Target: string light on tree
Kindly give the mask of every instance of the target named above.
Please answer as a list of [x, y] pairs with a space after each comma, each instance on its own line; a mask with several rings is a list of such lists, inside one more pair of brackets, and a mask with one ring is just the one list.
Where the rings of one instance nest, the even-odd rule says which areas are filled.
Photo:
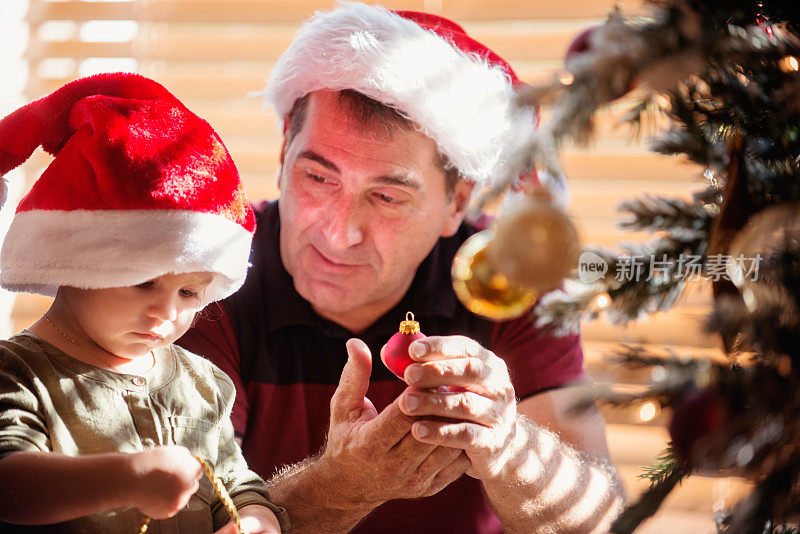
[[780, 69], [787, 73], [792, 72], [797, 72], [800, 68], [800, 62], [796, 56], [791, 55], [787, 55], [782, 58], [779, 63]]
[[640, 421], [644, 423], [653, 420], [657, 416], [660, 411], [660, 406], [657, 402], [653, 401], [647, 401], [642, 404], [639, 409], [638, 413], [638, 417]]

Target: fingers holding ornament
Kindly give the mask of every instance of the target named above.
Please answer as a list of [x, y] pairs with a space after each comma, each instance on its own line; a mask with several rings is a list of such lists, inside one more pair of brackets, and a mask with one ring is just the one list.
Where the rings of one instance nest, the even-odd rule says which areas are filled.
[[492, 352], [486, 349], [475, 340], [465, 336], [455, 335], [451, 336], [432, 336], [411, 344], [409, 348], [412, 358], [417, 362], [428, 362], [438, 360], [446, 360], [458, 358], [477, 358], [483, 361], [489, 361], [494, 355]]
[[407, 367], [404, 379], [410, 386], [456, 392], [467, 390], [493, 398], [508, 394], [511, 383], [507, 367], [504, 361], [472, 339], [464, 336], [433, 336], [411, 344], [410, 351], [416, 363]]
[[451, 422], [428, 420], [422, 420], [415, 423], [412, 429], [413, 436], [421, 442], [446, 447], [462, 449], [471, 462], [467, 474], [475, 478], [485, 479], [498, 474], [512, 452], [511, 444], [514, 440], [516, 427], [514, 421], [510, 421], [506, 424], [490, 427], [470, 422]]
[[[505, 362], [473, 340], [460, 336], [439, 337], [435, 336], [414, 344], [411, 349], [424, 347], [427, 353], [414, 356], [418, 362], [407, 367], [405, 377], [410, 386], [400, 399], [400, 407], [403, 412], [418, 419], [412, 426], [412, 435], [424, 443], [464, 449], [471, 460], [470, 474], [481, 478], [495, 472], [503, 460], [508, 442], [513, 439], [517, 415], [516, 396]], [[441, 391], [444, 384], [460, 385], [460, 390]]]
[[503, 418], [503, 407], [491, 399], [479, 394], [468, 391], [454, 394], [440, 394], [414, 388], [407, 390], [401, 402], [401, 408], [406, 415], [428, 418], [445, 418], [462, 420], [487, 426], [498, 424]]

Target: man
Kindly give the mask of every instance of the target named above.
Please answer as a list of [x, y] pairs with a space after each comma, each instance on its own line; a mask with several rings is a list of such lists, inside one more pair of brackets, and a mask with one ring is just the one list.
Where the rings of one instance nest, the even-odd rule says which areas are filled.
[[[462, 222], [472, 190], [505, 173], [518, 143], [534, 127], [535, 111], [513, 106], [514, 72], [500, 57], [470, 38], [455, 23], [439, 17], [349, 3], [308, 21], [276, 66], [265, 94], [285, 121], [279, 180], [280, 201], [258, 207], [258, 226], [246, 285], [182, 341], [185, 346], [212, 359], [233, 377], [238, 389], [233, 419], [250, 466], [268, 480], [273, 500], [288, 509], [294, 532], [428, 532], [479, 533], [607, 530], [622, 501], [618, 480], [609, 464], [602, 419], [596, 411], [579, 416], [567, 415], [569, 390], [563, 386], [585, 379], [578, 337], [555, 339], [537, 332], [528, 318], [496, 324], [467, 312], [457, 301], [448, 276], [453, 254], [475, 228]], [[411, 346], [417, 362], [405, 371], [406, 386], [372, 358], [396, 330], [408, 310], [414, 312], [428, 338]], [[464, 393], [433, 393], [441, 385], [463, 386]]]

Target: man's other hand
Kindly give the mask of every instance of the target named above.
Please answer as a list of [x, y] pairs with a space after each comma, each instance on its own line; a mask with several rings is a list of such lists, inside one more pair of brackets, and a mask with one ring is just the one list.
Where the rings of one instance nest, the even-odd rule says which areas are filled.
[[[462, 336], [434, 336], [414, 342], [410, 347], [411, 356], [419, 363], [410, 365], [405, 372], [405, 379], [410, 387], [396, 401], [405, 415], [419, 419], [413, 426], [413, 435], [422, 443], [463, 449], [472, 461], [467, 473], [476, 478], [485, 479], [499, 475], [507, 459], [514, 454], [517, 417], [515, 393], [505, 362], [473, 340]], [[448, 391], [445, 386], [457, 391]]]
[[365, 343], [357, 339], [347, 341], [348, 361], [343, 370], [338, 387], [331, 400], [330, 426], [326, 446], [317, 467], [337, 485], [330, 490], [342, 494], [347, 502], [352, 502], [354, 507], [366, 505], [373, 508], [389, 500], [422, 497], [435, 494], [461, 476], [469, 466], [469, 461], [462, 450], [423, 443], [413, 437], [410, 432], [416, 418], [403, 414], [396, 400], [379, 414], [370, 400], [365, 397], [368, 388], [371, 369], [371, 354]]

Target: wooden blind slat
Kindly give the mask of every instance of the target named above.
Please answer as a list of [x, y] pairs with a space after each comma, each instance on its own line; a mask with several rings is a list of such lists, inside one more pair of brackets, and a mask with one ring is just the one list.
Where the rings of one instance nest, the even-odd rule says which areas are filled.
[[[140, 64], [140, 73], [156, 78], [180, 98], [205, 97], [232, 98], [242, 98], [254, 91], [262, 90], [274, 62], [252, 62], [245, 64], [238, 64], [233, 61], [224, 62], [224, 65], [211, 63], [179, 63], [160, 61], [154, 61], [152, 65], [145, 63]], [[521, 79], [534, 83], [550, 76], [561, 65], [560, 61], [518, 61], [514, 68]], [[32, 96], [38, 97], [51, 92], [73, 78], [51, 78], [43, 79], [32, 77], [26, 88], [26, 93]]]
[[[162, 59], [171, 61], [224, 62], [230, 61], [275, 60], [290, 43], [295, 32], [275, 32], [266, 27], [258, 36], [233, 34], [225, 28], [200, 34], [158, 37], [154, 38], [143, 37], [129, 42], [85, 42], [78, 40], [48, 42], [32, 40], [25, 55], [29, 60], [36, 61], [49, 57], [71, 57], [76, 58], [99, 57], [131, 57], [139, 59]], [[549, 60], [562, 56], [575, 34], [570, 29], [559, 32], [525, 36], [493, 33], [483, 36], [476, 34], [475, 38], [484, 42], [503, 57], [513, 59], [516, 66], [520, 61]]]
[[130, 42], [105, 42], [99, 43], [93, 42], [71, 41], [50, 42], [31, 40], [24, 56], [28, 61], [37, 62], [47, 58], [69, 58], [84, 59], [90, 57], [134, 57], [134, 44]]
[[646, 322], [640, 321], [628, 324], [625, 328], [616, 327], [604, 321], [594, 321], [583, 325], [582, 333], [586, 338], [596, 341], [619, 342], [643, 342], [664, 345], [677, 345], [715, 349], [720, 347], [720, 340], [715, 336], [711, 336], [705, 331], [704, 326], [708, 312], [707, 308], [679, 307], [667, 313], [652, 314]]
[[639, 0], [625, 0], [621, 1], [607, 0], [560, 0], [556, 2], [537, 1], [501, 0], [443, 0], [441, 14], [458, 21], [465, 21], [487, 19], [503, 20], [508, 19], [529, 19], [533, 20], [550, 19], [557, 19], [561, 20], [577, 18], [581, 19], [592, 18], [604, 18], [614, 8], [615, 4], [619, 4], [628, 12], [637, 12], [641, 10], [643, 2]]
[[[156, 22], [198, 22], [231, 23], [298, 22], [305, 19], [318, 10], [330, 10], [334, 2], [322, 0], [173, 0], [114, 2], [85, 2], [77, 0], [51, 2], [37, 2], [29, 11], [28, 20], [35, 25], [47, 20], [71, 20], [75, 21], [98, 20], [132, 20]], [[422, 1], [407, 0], [400, 2], [380, 2], [390, 8], [398, 7], [414, 10], [422, 10], [425, 5]]]
[[[333, 2], [321, 0], [161, 0], [149, 2], [85, 2], [73, 0], [53, 2], [37, 2], [30, 10], [28, 20], [35, 25], [46, 20], [117, 20], [213, 22], [217, 23], [238, 22], [268, 22], [301, 21], [317, 10], [327, 10], [332, 8]], [[558, 2], [551, 2], [508, 0], [442, 0], [441, 5], [441, 14], [459, 21], [486, 20], [514, 20], [573, 19], [604, 18], [617, 2], [630, 11], [640, 10], [643, 2], [639, 0], [616, 2], [612, 0], [562, 0]], [[413, 10], [425, 10], [426, 2], [418, 0], [391, 1], [379, 2], [389, 8]], [[427, 6], [439, 5], [430, 1]]]

